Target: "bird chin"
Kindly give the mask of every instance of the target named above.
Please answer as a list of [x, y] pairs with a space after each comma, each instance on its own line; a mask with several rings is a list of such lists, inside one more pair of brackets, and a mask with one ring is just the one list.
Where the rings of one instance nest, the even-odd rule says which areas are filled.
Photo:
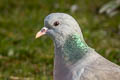
[[55, 36], [55, 32], [54, 34], [53, 30], [49, 30], [46, 32], [46, 36], [47, 35], [53, 40]]

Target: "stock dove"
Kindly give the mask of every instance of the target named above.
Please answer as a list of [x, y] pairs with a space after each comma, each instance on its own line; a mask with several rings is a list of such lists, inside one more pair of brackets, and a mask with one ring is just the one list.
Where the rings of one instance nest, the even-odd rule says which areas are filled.
[[44, 27], [36, 34], [36, 38], [38, 38], [43, 35], [48, 34], [46, 35], [50, 36], [54, 43], [55, 49], [54, 67], [54, 80], [120, 80], [120, 67], [117, 65], [109, 61], [100, 55], [93, 49], [87, 45], [83, 38], [81, 30], [78, 24], [75, 19], [71, 16], [67, 14], [63, 13], [52, 13], [45, 18], [44, 23]]

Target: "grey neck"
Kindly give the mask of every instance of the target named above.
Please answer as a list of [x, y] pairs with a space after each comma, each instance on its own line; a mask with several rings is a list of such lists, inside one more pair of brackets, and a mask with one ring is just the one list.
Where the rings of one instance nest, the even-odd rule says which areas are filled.
[[64, 38], [60, 37], [54, 38], [57, 40], [54, 40], [55, 52], [54, 67], [54, 76], [55, 80], [58, 80], [58, 78], [62, 80], [69, 80], [65, 78], [63, 78], [65, 79], [61, 78], [61, 76], [65, 76], [65, 75], [70, 73], [72, 76], [70, 68], [71, 66], [76, 64], [77, 62], [81, 62], [81, 60], [83, 60], [89, 53], [87, 52], [91, 50], [88, 49], [90, 49], [81, 37], [81, 36], [77, 34], [72, 34], [74, 35], [71, 35], [67, 37]]
[[59, 56], [57, 55], [61, 56], [61, 60], [65, 60], [63, 62], [66, 64], [74, 64], [75, 63], [86, 55], [90, 49], [86, 43], [85, 43], [83, 39], [81, 39], [80, 35], [76, 34], [72, 34], [74, 35], [71, 35], [65, 39], [65, 38], [60, 37], [56, 40], [54, 41], [55, 43], [54, 42], [55, 48], [55, 56]]

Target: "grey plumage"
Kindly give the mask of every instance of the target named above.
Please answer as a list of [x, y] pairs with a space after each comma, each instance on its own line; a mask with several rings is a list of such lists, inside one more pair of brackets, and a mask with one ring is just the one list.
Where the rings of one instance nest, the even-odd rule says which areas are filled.
[[83, 38], [82, 33], [80, 29], [78, 24], [74, 18], [67, 14], [61, 13], [53, 13], [49, 15], [45, 18], [44, 24], [45, 28], [44, 28], [38, 33], [36, 37], [40, 37], [38, 36], [44, 33], [45, 34], [46, 34], [52, 38], [54, 42], [55, 50], [54, 68], [54, 80], [120, 80], [120, 67], [117, 65], [109, 61], [100, 55], [93, 49], [88, 46], [85, 42]]

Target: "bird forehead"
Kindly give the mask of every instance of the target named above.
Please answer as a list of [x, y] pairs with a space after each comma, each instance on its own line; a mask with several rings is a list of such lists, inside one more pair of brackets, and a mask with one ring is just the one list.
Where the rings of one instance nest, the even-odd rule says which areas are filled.
[[70, 15], [63, 13], [52, 13], [48, 15], [45, 19], [45, 21], [51, 21], [57, 19], [61, 19], [72, 18]]

